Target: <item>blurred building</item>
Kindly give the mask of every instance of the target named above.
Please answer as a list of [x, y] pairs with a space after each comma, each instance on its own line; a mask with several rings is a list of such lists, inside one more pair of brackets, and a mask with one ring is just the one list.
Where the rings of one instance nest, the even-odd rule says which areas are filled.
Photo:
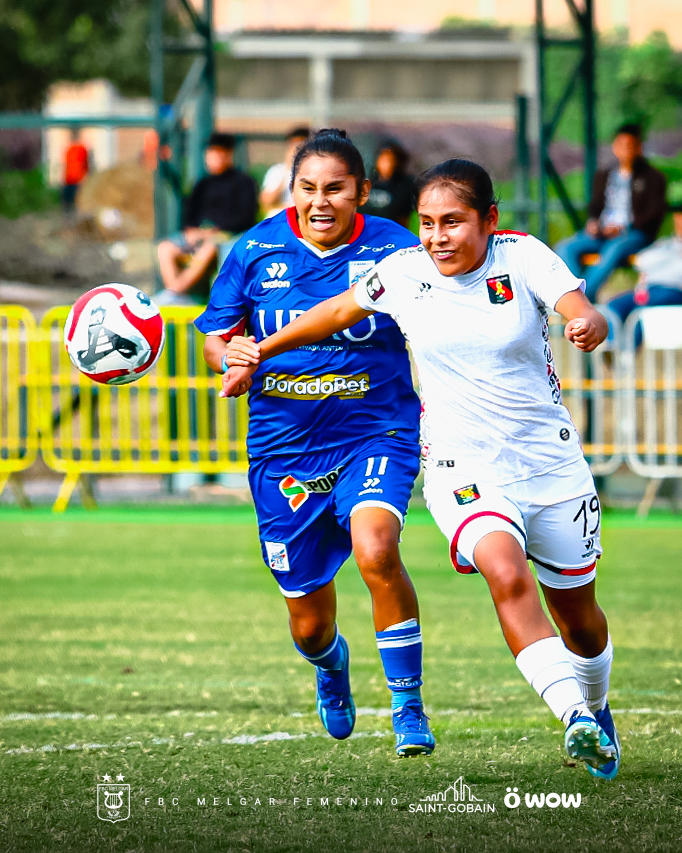
[[[439, 28], [446, 18], [457, 18], [464, 21], [493, 22], [497, 25], [529, 26], [534, 22], [535, 0], [428, 0], [427, 4], [410, 0], [330, 0], [326, 4], [313, 0], [215, 0], [215, 25], [218, 33], [257, 29], [378, 30], [400, 30], [408, 32], [426, 32]], [[666, 31], [673, 45], [682, 49], [682, 18], [680, 0], [594, 0], [596, 27], [603, 33], [617, 29], [627, 29], [632, 42], [641, 42], [654, 30]], [[567, 26], [570, 22], [567, 0], [544, 0], [546, 23], [552, 27]]]
[[[83, 83], [57, 83], [50, 87], [44, 111], [46, 115], [57, 117], [102, 117], [112, 115], [153, 115], [152, 100], [141, 98], [129, 99], [121, 97], [114, 86], [106, 80], [93, 80]], [[141, 128], [88, 127], [84, 120], [80, 134], [82, 143], [90, 150], [90, 171], [101, 171], [123, 161], [143, 160], [145, 144], [145, 130]], [[63, 156], [69, 142], [69, 127], [52, 127], [43, 131], [43, 159], [47, 166], [48, 178], [51, 184], [57, 185], [62, 182]]]

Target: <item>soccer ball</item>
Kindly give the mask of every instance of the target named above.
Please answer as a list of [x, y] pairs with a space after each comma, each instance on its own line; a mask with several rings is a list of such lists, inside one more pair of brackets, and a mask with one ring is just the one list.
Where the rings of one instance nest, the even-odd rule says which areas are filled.
[[165, 338], [164, 323], [157, 306], [146, 294], [130, 285], [112, 283], [96, 287], [83, 294], [74, 304], [67, 318], [64, 333], [65, 346], [71, 361], [78, 370], [96, 382], [112, 385], [128, 384], [142, 377], [154, 367], [162, 351]]

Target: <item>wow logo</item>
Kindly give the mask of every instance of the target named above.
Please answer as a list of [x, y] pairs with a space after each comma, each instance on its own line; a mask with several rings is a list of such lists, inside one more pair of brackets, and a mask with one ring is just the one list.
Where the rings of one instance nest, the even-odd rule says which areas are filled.
[[281, 480], [279, 485], [280, 492], [288, 499], [289, 505], [292, 511], [296, 511], [308, 498], [309, 494], [303, 484], [289, 474]]

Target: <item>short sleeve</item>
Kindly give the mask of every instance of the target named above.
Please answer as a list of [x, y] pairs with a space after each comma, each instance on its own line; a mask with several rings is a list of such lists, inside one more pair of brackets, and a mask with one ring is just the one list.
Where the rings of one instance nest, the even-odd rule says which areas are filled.
[[196, 327], [202, 334], [220, 336], [229, 341], [233, 336], [243, 334], [246, 327], [247, 307], [244, 295], [244, 272], [241, 254], [236, 246], [228, 256], [212, 288], [209, 303], [204, 311], [195, 322]]
[[396, 311], [395, 300], [386, 285], [388, 269], [385, 262], [380, 262], [375, 268], [358, 281], [354, 288], [354, 295], [359, 307], [367, 311], [390, 314], [394, 315]]
[[578, 289], [584, 292], [585, 288], [585, 281], [573, 275], [564, 261], [552, 250], [538, 239], [529, 236], [523, 239], [527, 253], [526, 262], [526, 279], [529, 289], [541, 303], [553, 310], [558, 302], [565, 294]]

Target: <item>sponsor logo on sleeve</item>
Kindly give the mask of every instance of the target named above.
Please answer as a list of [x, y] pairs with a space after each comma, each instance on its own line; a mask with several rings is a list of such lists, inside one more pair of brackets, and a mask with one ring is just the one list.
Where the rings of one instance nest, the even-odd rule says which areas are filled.
[[366, 282], [367, 295], [371, 301], [375, 302], [385, 293], [385, 289], [378, 276], [376, 273]]
[[454, 495], [459, 505], [465, 505], [480, 499], [480, 492], [475, 484], [470, 485], [454, 490]]
[[489, 299], [492, 304], [503, 304], [512, 301], [514, 297], [510, 277], [507, 273], [503, 275], [486, 279]]
[[295, 376], [283, 374], [272, 374], [268, 373], [263, 376], [262, 394], [274, 397], [299, 400], [320, 400], [332, 397], [338, 397], [342, 399], [356, 399], [363, 398], [370, 389], [370, 378], [368, 373], [348, 376], [342, 376], [334, 374], [325, 374], [321, 376]]
[[372, 260], [368, 260], [366, 261], [351, 261], [348, 263], [349, 283], [349, 287], [353, 287], [374, 267], [376, 262]]

